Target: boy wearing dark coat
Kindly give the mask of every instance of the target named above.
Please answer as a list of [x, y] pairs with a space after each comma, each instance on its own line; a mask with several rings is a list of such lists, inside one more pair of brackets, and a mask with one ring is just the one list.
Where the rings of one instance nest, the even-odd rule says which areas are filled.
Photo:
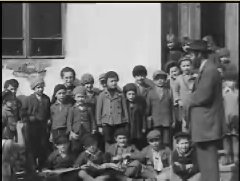
[[167, 75], [165, 72], [159, 70], [153, 73], [153, 80], [155, 84], [154, 88], [150, 90], [147, 96], [147, 121], [148, 129], [152, 130], [153, 129], [159, 129], [162, 134], [161, 138], [162, 140], [162, 144], [167, 144], [165, 145], [171, 146], [170, 135], [170, 131], [171, 127], [175, 121], [175, 119], [173, 111], [173, 103], [171, 91], [166, 87], [165, 86]]
[[34, 92], [34, 93], [27, 97], [23, 103], [22, 108], [23, 112], [27, 113], [26, 114], [27, 124], [26, 132], [27, 130], [27, 149], [29, 154], [32, 154], [34, 161], [35, 165], [37, 166], [40, 171], [46, 159], [48, 151], [50, 151], [46, 148], [49, 146], [48, 143], [49, 136], [48, 129], [48, 124], [50, 117], [50, 100], [48, 96], [43, 93], [45, 84], [43, 78], [39, 77], [36, 78], [31, 81], [31, 88]]
[[176, 145], [176, 149], [173, 151], [172, 156], [172, 166], [174, 174], [172, 175], [172, 179], [178, 181], [176, 180], [187, 181], [194, 180], [200, 176], [200, 174], [196, 174], [199, 172], [198, 167], [196, 155], [196, 151], [190, 144], [190, 135], [187, 135], [189, 134], [182, 132], [180, 132], [175, 135]]

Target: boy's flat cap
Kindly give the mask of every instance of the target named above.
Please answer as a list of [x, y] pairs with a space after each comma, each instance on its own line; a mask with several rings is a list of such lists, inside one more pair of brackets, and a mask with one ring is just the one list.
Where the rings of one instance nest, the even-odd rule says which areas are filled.
[[167, 73], [165, 73], [165, 72], [161, 70], [158, 70], [154, 72], [153, 75], [153, 79], [154, 79], [158, 76], [160, 76], [166, 79], [167, 77]]
[[188, 133], [182, 132], [177, 132], [179, 133], [175, 134], [174, 138], [176, 139], [181, 138], [186, 138], [190, 139], [190, 135]]
[[147, 135], [147, 139], [149, 140], [150, 139], [156, 138], [160, 138], [161, 134], [160, 131], [156, 130], [154, 130], [150, 131]]

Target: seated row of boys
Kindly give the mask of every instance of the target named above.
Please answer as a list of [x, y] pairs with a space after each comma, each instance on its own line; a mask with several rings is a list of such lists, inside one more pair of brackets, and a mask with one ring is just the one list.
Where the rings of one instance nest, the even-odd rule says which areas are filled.
[[[98, 176], [114, 174], [134, 178], [157, 178], [163, 180], [169, 180], [174, 176], [173, 172], [174, 172], [176, 178], [186, 180], [198, 174], [198, 167], [196, 161], [194, 149], [190, 145], [189, 134], [181, 132], [175, 136], [176, 142], [176, 148], [172, 154], [170, 149], [161, 143], [161, 133], [157, 130], [150, 131], [147, 135], [148, 145], [140, 151], [133, 145], [128, 143], [128, 134], [124, 131], [116, 131], [114, 136], [116, 143], [112, 144], [104, 154], [98, 147], [98, 143], [96, 137], [90, 134], [84, 137], [84, 150], [77, 158], [71, 153], [71, 149], [69, 149], [70, 144], [67, 136], [62, 135], [57, 138], [55, 144], [57, 149], [52, 153], [50, 155], [47, 161], [47, 166], [49, 169], [53, 169], [73, 167], [77, 167], [82, 168], [77, 175], [84, 180], [93, 180]], [[170, 168], [172, 164], [173, 171]]]

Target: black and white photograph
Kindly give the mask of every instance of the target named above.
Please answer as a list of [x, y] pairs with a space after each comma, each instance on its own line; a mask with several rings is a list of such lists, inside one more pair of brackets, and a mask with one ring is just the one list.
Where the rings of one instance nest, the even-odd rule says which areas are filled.
[[231, 2], [140, 2], [39, 2], [15, 2], [1, 2], [2, 8], [2, 181], [239, 181], [239, 176], [239, 3]]

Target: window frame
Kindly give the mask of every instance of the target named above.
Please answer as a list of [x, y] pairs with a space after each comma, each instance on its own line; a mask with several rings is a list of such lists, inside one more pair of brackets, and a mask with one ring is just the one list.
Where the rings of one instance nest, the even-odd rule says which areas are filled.
[[8, 38], [3, 38], [2, 36], [2, 40], [19, 39], [23, 40], [22, 41], [23, 51], [23, 55], [2, 55], [2, 59], [61, 59], [65, 58], [65, 34], [66, 12], [66, 3], [60, 3], [61, 5], [61, 38], [54, 38], [57, 39], [61, 39], [62, 41], [61, 51], [61, 55], [51, 55], [35, 56], [30, 55], [31, 48], [30, 45], [30, 28], [29, 15], [30, 3], [21, 3], [22, 5], [22, 19], [23, 17], [22, 29], [23, 33], [21, 38], [17, 37], [17, 38], [12, 37]]

